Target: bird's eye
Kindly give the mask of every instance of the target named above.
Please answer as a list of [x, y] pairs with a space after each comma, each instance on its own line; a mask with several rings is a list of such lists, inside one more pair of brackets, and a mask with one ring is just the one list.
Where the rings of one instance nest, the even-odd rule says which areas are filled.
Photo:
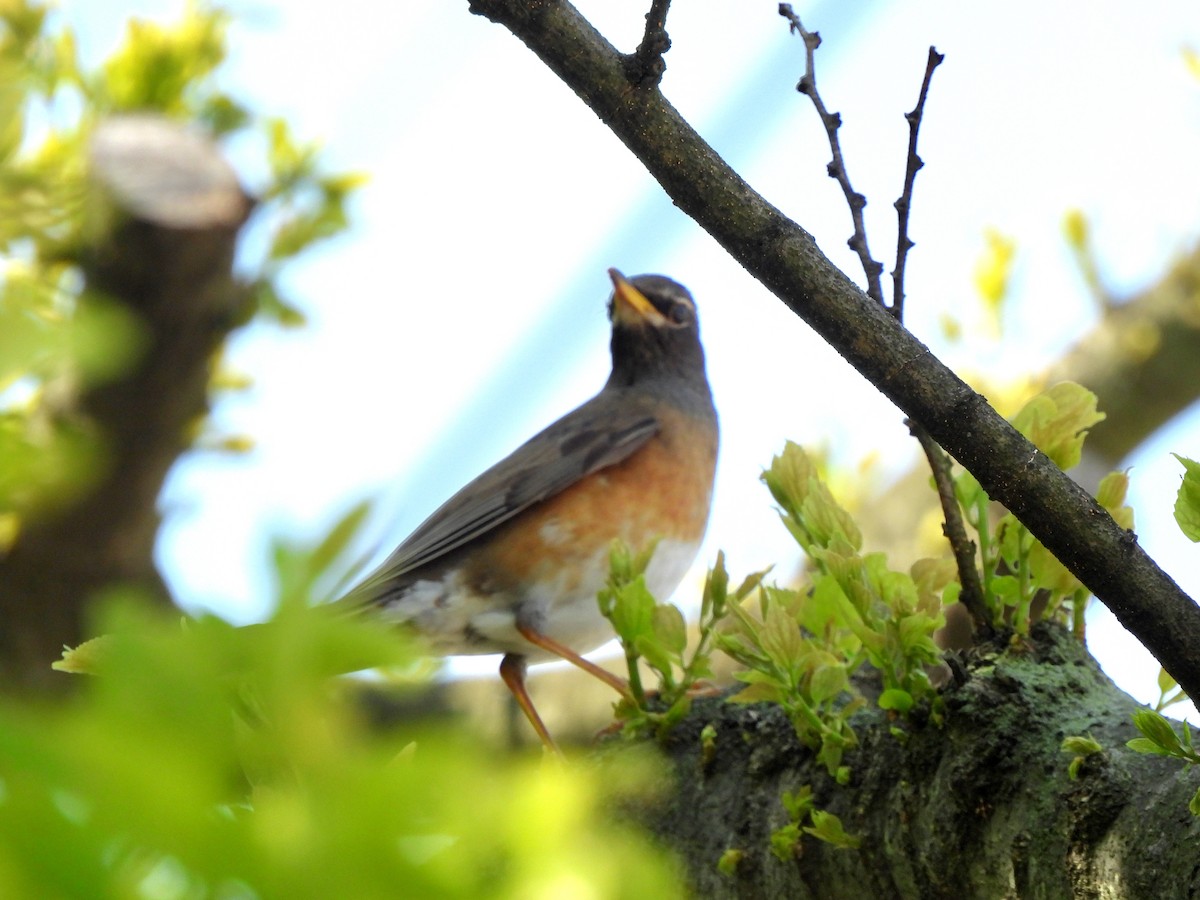
[[670, 320], [677, 324], [684, 324], [690, 319], [690, 311], [686, 305], [682, 303], [676, 303], [671, 306], [669, 314]]

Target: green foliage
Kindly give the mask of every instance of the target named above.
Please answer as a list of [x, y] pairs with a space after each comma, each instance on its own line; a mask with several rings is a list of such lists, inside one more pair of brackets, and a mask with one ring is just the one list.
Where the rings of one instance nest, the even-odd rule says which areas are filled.
[[1161, 712], [1171, 706], [1189, 699], [1174, 679], [1165, 669], [1161, 668], [1157, 677], [1157, 684], [1160, 690], [1160, 695], [1154, 707], [1155, 712]]
[[[1178, 734], [1169, 721], [1156, 710], [1142, 709], [1133, 712], [1133, 722], [1143, 737], [1133, 739], [1127, 742], [1127, 746], [1136, 752], [1176, 758], [1191, 766], [1200, 764], [1200, 755], [1194, 747], [1190, 729], [1186, 722], [1180, 722]], [[1200, 790], [1198, 790], [1189, 801], [1189, 810], [1195, 816], [1200, 817]]]
[[880, 671], [884, 689], [879, 702], [882, 708], [904, 713], [920, 702], [933, 703], [934, 693], [924, 668], [939, 658], [931, 636], [942, 623], [943, 593], [953, 577], [953, 565], [924, 559], [908, 573], [891, 571], [882, 553], [861, 553], [862, 536], [848, 513], [836, 502], [810, 457], [799, 446], [789, 443], [762, 477], [780, 507], [782, 521], [812, 562], [811, 585], [797, 590], [766, 586], [757, 594], [758, 615], [741, 603], [730, 604], [728, 621], [717, 638], [721, 649], [747, 668], [735, 676], [749, 685], [733, 699], [742, 702], [770, 701], [780, 704], [790, 717], [802, 741], [815, 748], [830, 774], [844, 778], [841, 762], [844, 751], [857, 741], [848, 719], [864, 702], [850, 688], [850, 676], [865, 663]]
[[732, 877], [736, 872], [738, 866], [744, 856], [744, 851], [736, 848], [727, 848], [722, 854], [718, 861], [717, 865], [718, 871], [724, 875]]
[[[996, 626], [1010, 625], [1018, 636], [1027, 635], [1037, 604], [1043, 618], [1069, 614], [1075, 631], [1082, 640], [1083, 616], [1089, 594], [1082, 584], [1012, 514], [1006, 514], [993, 526], [990, 499], [973, 476], [965, 471], [956, 476], [955, 491], [968, 525], [976, 532], [985, 602]], [[1079, 463], [1087, 431], [1105, 417], [1097, 409], [1095, 395], [1075, 383], [1058, 383], [1030, 400], [1013, 419], [1013, 425], [1063, 470], [1070, 469]], [[1123, 528], [1133, 528], [1132, 510], [1124, 503], [1129, 479], [1123, 471], [1107, 474], [1098, 487], [1097, 500]]]
[[976, 288], [982, 300], [990, 329], [994, 334], [999, 335], [1002, 329], [1002, 316], [1004, 304], [1010, 293], [1010, 283], [1016, 258], [1016, 241], [994, 229], [988, 229], [985, 234], [985, 247], [983, 255], [977, 264], [974, 277]]
[[833, 814], [815, 807], [811, 786], [803, 785], [795, 793], [785, 792], [781, 800], [789, 816], [789, 822], [771, 834], [771, 851], [776, 857], [785, 862], [795, 858], [799, 848], [801, 837], [806, 834], [813, 836], [840, 849], [857, 849], [861, 844], [861, 838], [846, 832], [839, 817]]
[[228, 15], [218, 10], [192, 5], [187, 8], [179, 22], [171, 26], [135, 19], [128, 20], [125, 42], [102, 66], [99, 72], [83, 79], [95, 104], [106, 112], [152, 110], [187, 121], [207, 121], [211, 129], [213, 116], [205, 116], [207, 110], [221, 110], [218, 118], [224, 130], [242, 125], [249, 115], [230, 98], [215, 89], [210, 79], [225, 59]]
[[[117, 113], [150, 112], [201, 125], [216, 135], [260, 136], [267, 176], [251, 228], [267, 232], [270, 249], [258, 263], [247, 260], [247, 277], [257, 302], [248, 310], [287, 325], [302, 323], [303, 315], [279, 293], [277, 282], [282, 266], [302, 251], [346, 228], [346, 202], [361, 177], [323, 172], [315, 147], [299, 143], [284, 122], [252, 115], [216, 85], [219, 68], [226, 55], [227, 15], [201, 4], [190, 5], [178, 22], [168, 25], [131, 19], [123, 42], [96, 70], [86, 70], [79, 61], [74, 33], [64, 16], [33, 0], [11, 0], [0, 5], [0, 459], [0, 550], [14, 537], [23, 519], [45, 506], [68, 502], [104, 463], [102, 446], [73, 412], [74, 401], [83, 390], [120, 375], [138, 354], [142, 332], [130, 312], [89, 292], [78, 263], [82, 248], [97, 238], [87, 182], [89, 137], [100, 118]], [[207, 440], [209, 446], [240, 447], [243, 439]]]
[[719, 648], [747, 668], [734, 676], [749, 685], [732, 698], [734, 702], [769, 702], [778, 704], [790, 718], [801, 741], [815, 749], [831, 775], [839, 769], [844, 751], [858, 742], [848, 718], [865, 702], [857, 697], [847, 700], [849, 663], [845, 655], [826, 648], [821, 639], [802, 633], [798, 619], [799, 593], [766, 586], [759, 594], [759, 615], [755, 616], [740, 604], [730, 606], [730, 620], [718, 637]]
[[1088, 734], [1087, 736], [1069, 736], [1064, 739], [1061, 745], [1061, 749], [1066, 752], [1075, 754], [1068, 767], [1068, 772], [1070, 780], [1076, 780], [1082, 765], [1089, 757], [1101, 753], [1104, 748]]
[[[710, 662], [716, 624], [724, 617], [729, 604], [728, 577], [721, 552], [707, 579], [702, 599], [698, 639], [691, 652], [687, 652], [687, 627], [682, 613], [673, 605], [657, 602], [645, 585], [645, 571], [654, 550], [653, 545], [635, 555], [623, 544], [615, 542], [610, 553], [610, 572], [607, 584], [598, 597], [601, 612], [611, 623], [626, 655], [631, 696], [618, 705], [617, 713], [626, 734], [661, 733], [683, 717], [690, 708], [691, 694], [701, 679], [711, 676]], [[640, 665], [643, 661], [659, 682], [652, 696], [643, 688]], [[733, 594], [738, 601], [751, 591], [761, 578], [759, 574], [748, 579]]]
[[1200, 462], [1172, 453], [1184, 467], [1185, 471], [1178, 493], [1174, 509], [1174, 516], [1180, 528], [1188, 539], [1194, 542], [1200, 542]]
[[1068, 247], [1074, 258], [1076, 266], [1091, 295], [1099, 303], [1101, 313], [1107, 312], [1112, 304], [1103, 282], [1096, 250], [1092, 241], [1091, 227], [1084, 213], [1076, 208], [1068, 211], [1063, 220], [1063, 233]]
[[38, 710], [0, 704], [0, 897], [356, 897], [681, 896], [677, 872], [645, 836], [605, 815], [610, 805], [646, 795], [662, 776], [649, 760], [623, 753], [620, 760], [581, 768], [498, 754], [464, 733], [407, 725], [402, 733], [369, 727], [356, 694], [359, 684], [332, 676], [368, 665], [412, 673], [417, 654], [388, 624], [305, 603], [339, 566], [363, 510], [353, 511], [326, 540], [309, 549], [281, 543], [274, 557], [281, 604], [269, 623], [238, 629], [212, 617], [188, 619], [145, 607], [129, 596], [111, 598], [98, 613], [97, 628], [106, 635], [73, 661], [88, 672], [74, 701]]

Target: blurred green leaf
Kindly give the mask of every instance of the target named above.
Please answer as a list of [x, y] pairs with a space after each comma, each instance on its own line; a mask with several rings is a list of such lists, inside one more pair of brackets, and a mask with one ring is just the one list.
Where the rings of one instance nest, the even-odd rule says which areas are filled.
[[1174, 516], [1182, 532], [1193, 542], [1200, 542], [1200, 462], [1172, 453], [1184, 467], [1184, 476], [1178, 492], [1174, 509]]
[[[0, 845], [5, 847], [0, 896], [145, 896], [145, 884], [164, 879], [189, 895], [208, 896], [216, 885], [236, 885], [256, 896], [388, 898], [403, 884], [406, 895], [431, 897], [552, 896], [583, 890], [591, 897], [683, 896], [678, 870], [645, 836], [603, 812], [664, 782], [657, 763], [630, 750], [618, 760], [576, 769], [498, 754], [468, 734], [406, 727], [402, 733], [368, 726], [353, 682], [330, 680], [337, 673], [369, 667], [411, 668], [416, 652], [391, 626], [370, 616], [347, 616], [327, 607], [280, 606], [271, 621], [239, 629], [211, 616], [188, 620], [117, 594], [100, 609], [95, 626], [106, 636], [67, 655], [73, 666], [96, 674], [81, 681], [74, 702], [35, 710], [0, 703]], [[363, 513], [357, 508], [311, 548], [292, 544], [297, 591], [312, 593], [302, 577], [318, 578], [347, 545]]]
[[129, 19], [124, 45], [113, 54], [103, 67], [98, 91], [111, 109], [116, 111], [151, 110], [175, 116], [193, 115], [195, 108], [188, 100], [190, 93], [221, 64], [225, 56], [225, 33], [228, 23], [228, 15], [214, 9], [192, 5], [187, 8], [178, 23], [166, 26], [140, 19]]
[[975, 268], [975, 286], [984, 303], [992, 329], [998, 335], [1001, 330], [1002, 312], [1004, 303], [1008, 296], [1011, 276], [1016, 257], [1016, 241], [994, 229], [988, 229], [985, 233], [985, 250]]

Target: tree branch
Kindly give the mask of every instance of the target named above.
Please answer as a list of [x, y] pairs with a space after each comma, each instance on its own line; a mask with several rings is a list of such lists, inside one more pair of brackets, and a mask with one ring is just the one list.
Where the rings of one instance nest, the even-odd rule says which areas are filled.
[[960, 578], [961, 590], [959, 600], [970, 615], [978, 634], [987, 635], [993, 631], [975, 558], [976, 546], [968, 536], [955, 493], [950, 458], [918, 422], [908, 420], [909, 429], [925, 454], [932, 473], [943, 515], [943, 533], [951, 546]]
[[666, 68], [664, 56], [671, 46], [671, 42], [665, 28], [667, 14], [670, 6], [670, 0], [652, 0], [651, 9], [646, 15], [646, 25], [643, 38], [633, 56], [635, 67], [630, 79], [642, 87], [653, 87], [660, 83]]
[[886, 309], [880, 279], [883, 266], [870, 255], [863, 213], [867, 201], [866, 197], [853, 189], [841, 149], [838, 134], [841, 123], [841, 114], [828, 112], [817, 88], [815, 68], [815, 51], [821, 44], [820, 34], [806, 31], [789, 3], [780, 3], [779, 14], [789, 20], [790, 31], [801, 34], [805, 47], [806, 70], [795, 89], [810, 98], [825, 128], [833, 159], [827, 166], [827, 174], [839, 183], [851, 212], [854, 232], [847, 244], [859, 257], [867, 282], [867, 294]]
[[891, 311], [898, 320], [903, 321], [904, 297], [904, 277], [907, 254], [915, 245], [908, 235], [908, 229], [913, 189], [916, 173], [925, 165], [917, 153], [917, 142], [925, 104], [934, 69], [944, 60], [944, 55], [939, 53], [931, 46], [929, 50], [926, 69], [916, 106], [905, 118], [909, 126], [909, 138], [904, 185], [900, 196], [894, 204], [898, 217], [897, 249], [894, 269], [892, 273], [894, 286]]
[[932, 437], [978, 478], [990, 495], [1014, 513], [1147, 647], [1190, 694], [1200, 697], [1200, 609], [1138, 545], [1136, 536], [1121, 529], [1095, 501], [1018, 432], [822, 254], [812, 236], [761, 197], [706, 144], [657, 89], [631, 89], [617, 52], [568, 2], [527, 3], [519, 0], [471, 0], [469, 9], [507, 27], [566, 83], [644, 164], [674, 202], [906, 414], [922, 424]]
[[1146, 437], [1200, 397], [1200, 285], [1200, 244], [1174, 263], [1168, 273], [1156, 283], [1110, 307], [1096, 327], [1076, 343], [1047, 373], [1047, 381], [1076, 380], [1098, 395], [1109, 418], [1089, 431], [1084, 454], [1100, 458], [1106, 471], [1117, 466]]
[[153, 563], [153, 543], [160, 522], [155, 503], [168, 469], [190, 444], [190, 428], [206, 413], [210, 365], [215, 350], [232, 327], [245, 297], [230, 278], [235, 240], [251, 206], [232, 171], [210, 143], [178, 125], [145, 115], [110, 119], [96, 128], [91, 150], [93, 204], [113, 226], [95, 244], [84, 248], [81, 263], [88, 291], [117, 300], [138, 318], [145, 346], [133, 365], [119, 378], [86, 391], [77, 406], [99, 439], [105, 465], [90, 491], [69, 507], [27, 522], [9, 554], [0, 560], [0, 666], [6, 686], [46, 687], [64, 679], [49, 670], [64, 645], [79, 643], [84, 636], [83, 607], [96, 591], [114, 584], [136, 585], [165, 600], [167, 594]]
[[[1137, 733], [1130, 720], [1137, 703], [1116, 689], [1076, 640], [1058, 626], [1038, 625], [1029, 651], [980, 660], [965, 683], [944, 690], [945, 726], [913, 729], [905, 742], [892, 737], [886, 712], [868, 707], [855, 714], [854, 726], [862, 742], [843, 759], [852, 772], [849, 788], [834, 783], [812, 750], [801, 745], [780, 706], [697, 699], [690, 715], [664, 739], [674, 769], [675, 789], [659, 808], [651, 807], [643, 816], [685, 860], [692, 894], [699, 897], [894, 898], [1098, 897], [1116, 882], [1123, 897], [1188, 897], [1196, 891], [1195, 831], [1185, 810], [1196, 781], [1179, 773], [1178, 761], [1130, 751], [1123, 744]], [[780, 794], [810, 784], [818, 807], [839, 816], [847, 831], [862, 838], [862, 850], [850, 852], [802, 835], [791, 859], [779, 859], [771, 834], [789, 822]], [[1075, 780], [1067, 771], [1071, 756], [1060, 748], [1064, 735], [1087, 735], [1104, 748], [1084, 761]], [[717, 864], [731, 848], [741, 854], [733, 870], [719, 871]]]

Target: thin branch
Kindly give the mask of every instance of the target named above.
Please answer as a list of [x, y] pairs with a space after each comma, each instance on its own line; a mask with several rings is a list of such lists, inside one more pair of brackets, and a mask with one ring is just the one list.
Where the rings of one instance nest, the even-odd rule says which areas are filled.
[[631, 73], [631, 79], [640, 87], [653, 87], [659, 85], [666, 68], [664, 56], [671, 46], [671, 41], [665, 29], [666, 18], [669, 10], [671, 0], [652, 0], [651, 7], [646, 16], [646, 25], [643, 38], [633, 56], [634, 69]]
[[[992, 630], [981, 581], [975, 558], [976, 546], [968, 537], [961, 510], [954, 489], [950, 458], [920, 423], [908, 419], [911, 434], [916, 438], [928, 460], [943, 513], [943, 532], [951, 547], [957, 566], [961, 588], [959, 600], [970, 615], [979, 634], [989, 634]], [[904, 287], [905, 268], [908, 252], [915, 244], [907, 235], [916, 173], [925, 165], [917, 153], [917, 141], [924, 108], [933, 72], [945, 57], [931, 46], [917, 104], [905, 117], [909, 127], [909, 137], [904, 184], [900, 198], [894, 203], [898, 216], [896, 263], [893, 273], [893, 300], [889, 310], [898, 323], [903, 321], [905, 292]]]
[[819, 33], [806, 31], [789, 3], [780, 3], [779, 14], [789, 20], [791, 33], [800, 33], [805, 46], [806, 69], [795, 89], [810, 98], [826, 130], [833, 158], [826, 168], [829, 176], [837, 181], [842, 188], [852, 216], [854, 234], [846, 243], [858, 256], [866, 277], [868, 295], [882, 306], [886, 307], [880, 281], [883, 265], [872, 258], [869, 250], [863, 214], [867, 201], [866, 197], [852, 188], [837, 135], [841, 124], [841, 114], [828, 111], [817, 89], [815, 67], [815, 50], [820, 46], [821, 40]]
[[914, 181], [917, 173], [925, 165], [917, 153], [917, 141], [925, 103], [934, 70], [944, 59], [944, 55], [939, 53], [931, 45], [927, 61], [927, 65], [917, 104], [913, 110], [905, 115], [909, 128], [909, 138], [904, 186], [900, 198], [894, 203], [898, 216], [898, 227], [896, 264], [892, 273], [894, 285], [891, 312], [898, 321], [903, 321], [905, 264], [908, 252], [914, 245], [908, 234], [909, 219]]
[[[960, 598], [980, 633], [990, 632], [990, 622], [975, 560], [975, 547], [967, 536], [959, 505], [954, 494], [950, 459], [921, 425], [910, 420], [909, 427], [925, 453], [933, 474], [944, 516], [943, 531], [949, 541], [958, 567], [962, 592]], [[780, 4], [779, 13], [790, 21], [791, 31], [800, 33], [806, 46], [806, 73], [796, 88], [811, 98], [826, 128], [834, 156], [829, 172], [841, 183], [851, 211], [856, 233], [849, 245], [858, 252], [869, 282], [868, 294], [884, 306], [878, 275], [883, 267], [870, 257], [862, 212], [866, 199], [852, 190], [843, 160], [837, 134], [841, 117], [827, 112], [816, 86], [814, 56], [821, 39], [818, 34], [806, 31], [789, 4]], [[890, 311], [897, 321], [903, 321], [903, 283], [907, 252], [914, 245], [908, 236], [908, 223], [916, 172], [924, 165], [916, 152], [918, 132], [933, 71], [944, 57], [931, 47], [916, 109], [906, 115], [910, 130], [904, 187], [900, 198], [895, 204], [899, 218], [897, 260], [893, 273], [894, 293]]]
[[1200, 608], [1140, 547], [1135, 536], [1121, 528], [1095, 500], [1009, 424], [987, 403], [821, 253], [813, 237], [760, 196], [718, 156], [657, 90], [630, 91], [621, 55], [569, 3], [531, 4], [524, 0], [470, 0], [470, 9], [505, 26], [548, 65], [599, 117], [647, 168], [675, 204], [702, 227], [745, 268], [836, 349], [854, 367], [911, 418], [921, 423], [935, 440], [980, 481], [989, 496], [1013, 512], [1046, 547], [1080, 579], [1159, 660], [1189, 695], [1200, 696]]
[[960, 578], [961, 589], [959, 600], [968, 611], [978, 633], [984, 635], [992, 633], [991, 620], [985, 603], [983, 589], [975, 558], [976, 546], [968, 537], [954, 489], [950, 458], [919, 423], [909, 419], [907, 424], [913, 437], [918, 441], [928, 460], [944, 515], [943, 532], [952, 548]]

